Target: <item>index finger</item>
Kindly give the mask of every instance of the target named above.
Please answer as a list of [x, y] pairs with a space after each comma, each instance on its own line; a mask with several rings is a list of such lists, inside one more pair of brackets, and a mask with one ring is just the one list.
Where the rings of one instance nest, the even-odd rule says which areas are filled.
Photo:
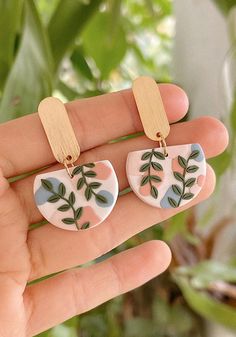
[[[113, 139], [143, 130], [132, 92], [130, 89], [89, 98], [77, 100], [66, 104], [66, 108], [71, 122], [82, 151], [84, 151], [108, 142]], [[0, 166], [5, 177], [15, 176], [21, 174], [52, 164], [56, 161], [53, 155], [46, 137], [43, 127], [39, 118], [38, 113], [27, 115], [0, 125]], [[188, 100], [184, 91], [178, 87], [172, 84], [160, 84], [159, 88], [167, 114], [170, 123], [176, 122], [186, 114], [188, 107]]]

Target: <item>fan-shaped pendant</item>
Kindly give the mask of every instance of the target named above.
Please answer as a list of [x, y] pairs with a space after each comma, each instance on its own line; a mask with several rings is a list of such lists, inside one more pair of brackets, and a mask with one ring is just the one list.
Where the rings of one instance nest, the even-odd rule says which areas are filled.
[[114, 206], [118, 195], [118, 184], [115, 172], [110, 162], [106, 160], [97, 162], [85, 164], [80, 166], [74, 166], [72, 173], [72, 179], [68, 174], [66, 169], [50, 172], [37, 175], [34, 182], [34, 193], [36, 205], [44, 217], [52, 224], [60, 228], [70, 230], [75, 230], [86, 229], [97, 225], [107, 218]]
[[187, 145], [168, 146], [166, 149], [168, 154], [167, 158], [159, 148], [137, 151], [129, 153], [127, 160], [127, 176], [131, 187], [138, 197], [148, 204], [155, 207], [166, 208], [176, 208], [185, 205], [196, 197], [200, 191], [204, 183], [206, 172], [206, 163], [203, 151], [199, 144], [185, 144]]

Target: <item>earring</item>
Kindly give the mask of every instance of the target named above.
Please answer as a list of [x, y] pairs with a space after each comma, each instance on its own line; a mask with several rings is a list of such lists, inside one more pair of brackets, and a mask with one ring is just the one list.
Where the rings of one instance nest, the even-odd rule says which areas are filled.
[[60, 170], [44, 173], [37, 175], [34, 181], [34, 194], [36, 205], [43, 216], [52, 224], [60, 228], [68, 230], [77, 230], [86, 229], [99, 224], [106, 219], [114, 207], [118, 194], [118, 183], [116, 175], [110, 162], [106, 160], [74, 166], [74, 163], [78, 158], [80, 154], [80, 148], [76, 138], [66, 110], [63, 103], [57, 98], [49, 97], [40, 102], [38, 113], [54, 156], [59, 163], [63, 164], [65, 168]]
[[171, 146], [167, 146], [165, 139], [169, 135], [170, 128], [161, 97], [157, 84], [152, 78], [146, 77], [140, 77], [133, 82], [133, 93], [143, 126], [147, 137], [159, 143], [159, 147], [140, 151], [135, 151], [128, 154], [126, 168], [128, 180], [131, 187], [135, 194], [143, 201], [152, 206], [162, 208], [176, 208], [185, 205], [196, 197], [202, 188], [206, 174], [206, 162], [204, 152], [199, 144], [188, 144]]

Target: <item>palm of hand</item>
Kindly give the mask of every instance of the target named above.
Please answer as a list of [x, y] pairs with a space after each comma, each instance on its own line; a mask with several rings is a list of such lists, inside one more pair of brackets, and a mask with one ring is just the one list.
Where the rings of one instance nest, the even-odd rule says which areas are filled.
[[[32, 188], [35, 174], [31, 175], [9, 184], [5, 178], [14, 176], [50, 165], [44, 172], [62, 168], [55, 161], [52, 155], [37, 114], [33, 114], [0, 125], [0, 166], [4, 175], [0, 175], [0, 326], [0, 337], [32, 336], [75, 315], [86, 311], [105, 301], [140, 285], [164, 271], [170, 262], [170, 250], [164, 242], [154, 240], [116, 255], [104, 261], [87, 267], [68, 270], [41, 282], [27, 286], [29, 281], [85, 263], [102, 255], [142, 230], [177, 213], [180, 210], [167, 210], [155, 209], [141, 202], [132, 192], [120, 197], [110, 217], [102, 224], [88, 231], [74, 232], [61, 230], [49, 224], [29, 231], [29, 225], [43, 221], [42, 217], [34, 203]], [[71, 121], [83, 151], [79, 163], [107, 159], [111, 161], [117, 174], [121, 191], [129, 185], [125, 175], [125, 162], [128, 151], [156, 147], [155, 143], [143, 136], [112, 144], [106, 144], [109, 140], [141, 130], [141, 125], [131, 92], [127, 90], [121, 92], [69, 103], [67, 107]], [[171, 126], [171, 133], [167, 140], [168, 144], [201, 143], [207, 157], [215, 156], [224, 150], [228, 140], [227, 132], [221, 123], [211, 117], [203, 117], [196, 120]], [[188, 107], [187, 98], [183, 91], [172, 85], [159, 85], [170, 123], [175, 122], [184, 116]], [[208, 166], [206, 182], [200, 194], [187, 207], [202, 201], [210, 195], [214, 188], [214, 173]]]

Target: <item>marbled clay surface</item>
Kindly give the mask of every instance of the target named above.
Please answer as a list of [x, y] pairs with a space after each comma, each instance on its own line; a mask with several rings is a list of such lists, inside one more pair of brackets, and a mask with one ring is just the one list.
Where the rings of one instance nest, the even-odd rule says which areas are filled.
[[203, 151], [199, 144], [188, 144], [167, 147], [168, 157], [163, 156], [163, 151], [159, 148], [137, 151], [129, 153], [127, 160], [127, 167], [126, 167], [128, 179], [131, 187], [138, 197], [147, 203], [155, 207], [164, 208], [174, 208], [182, 206], [189, 202], [197, 196], [201, 189], [204, 183], [206, 172], [206, 163]]
[[110, 162], [106, 160], [82, 165], [73, 168], [73, 178], [70, 178], [65, 168], [64, 169], [37, 175], [34, 182], [34, 191], [35, 201], [41, 213], [49, 222], [58, 227], [69, 230], [77, 230], [90, 228], [101, 223], [111, 212], [115, 204], [118, 194], [118, 184], [116, 175]]

